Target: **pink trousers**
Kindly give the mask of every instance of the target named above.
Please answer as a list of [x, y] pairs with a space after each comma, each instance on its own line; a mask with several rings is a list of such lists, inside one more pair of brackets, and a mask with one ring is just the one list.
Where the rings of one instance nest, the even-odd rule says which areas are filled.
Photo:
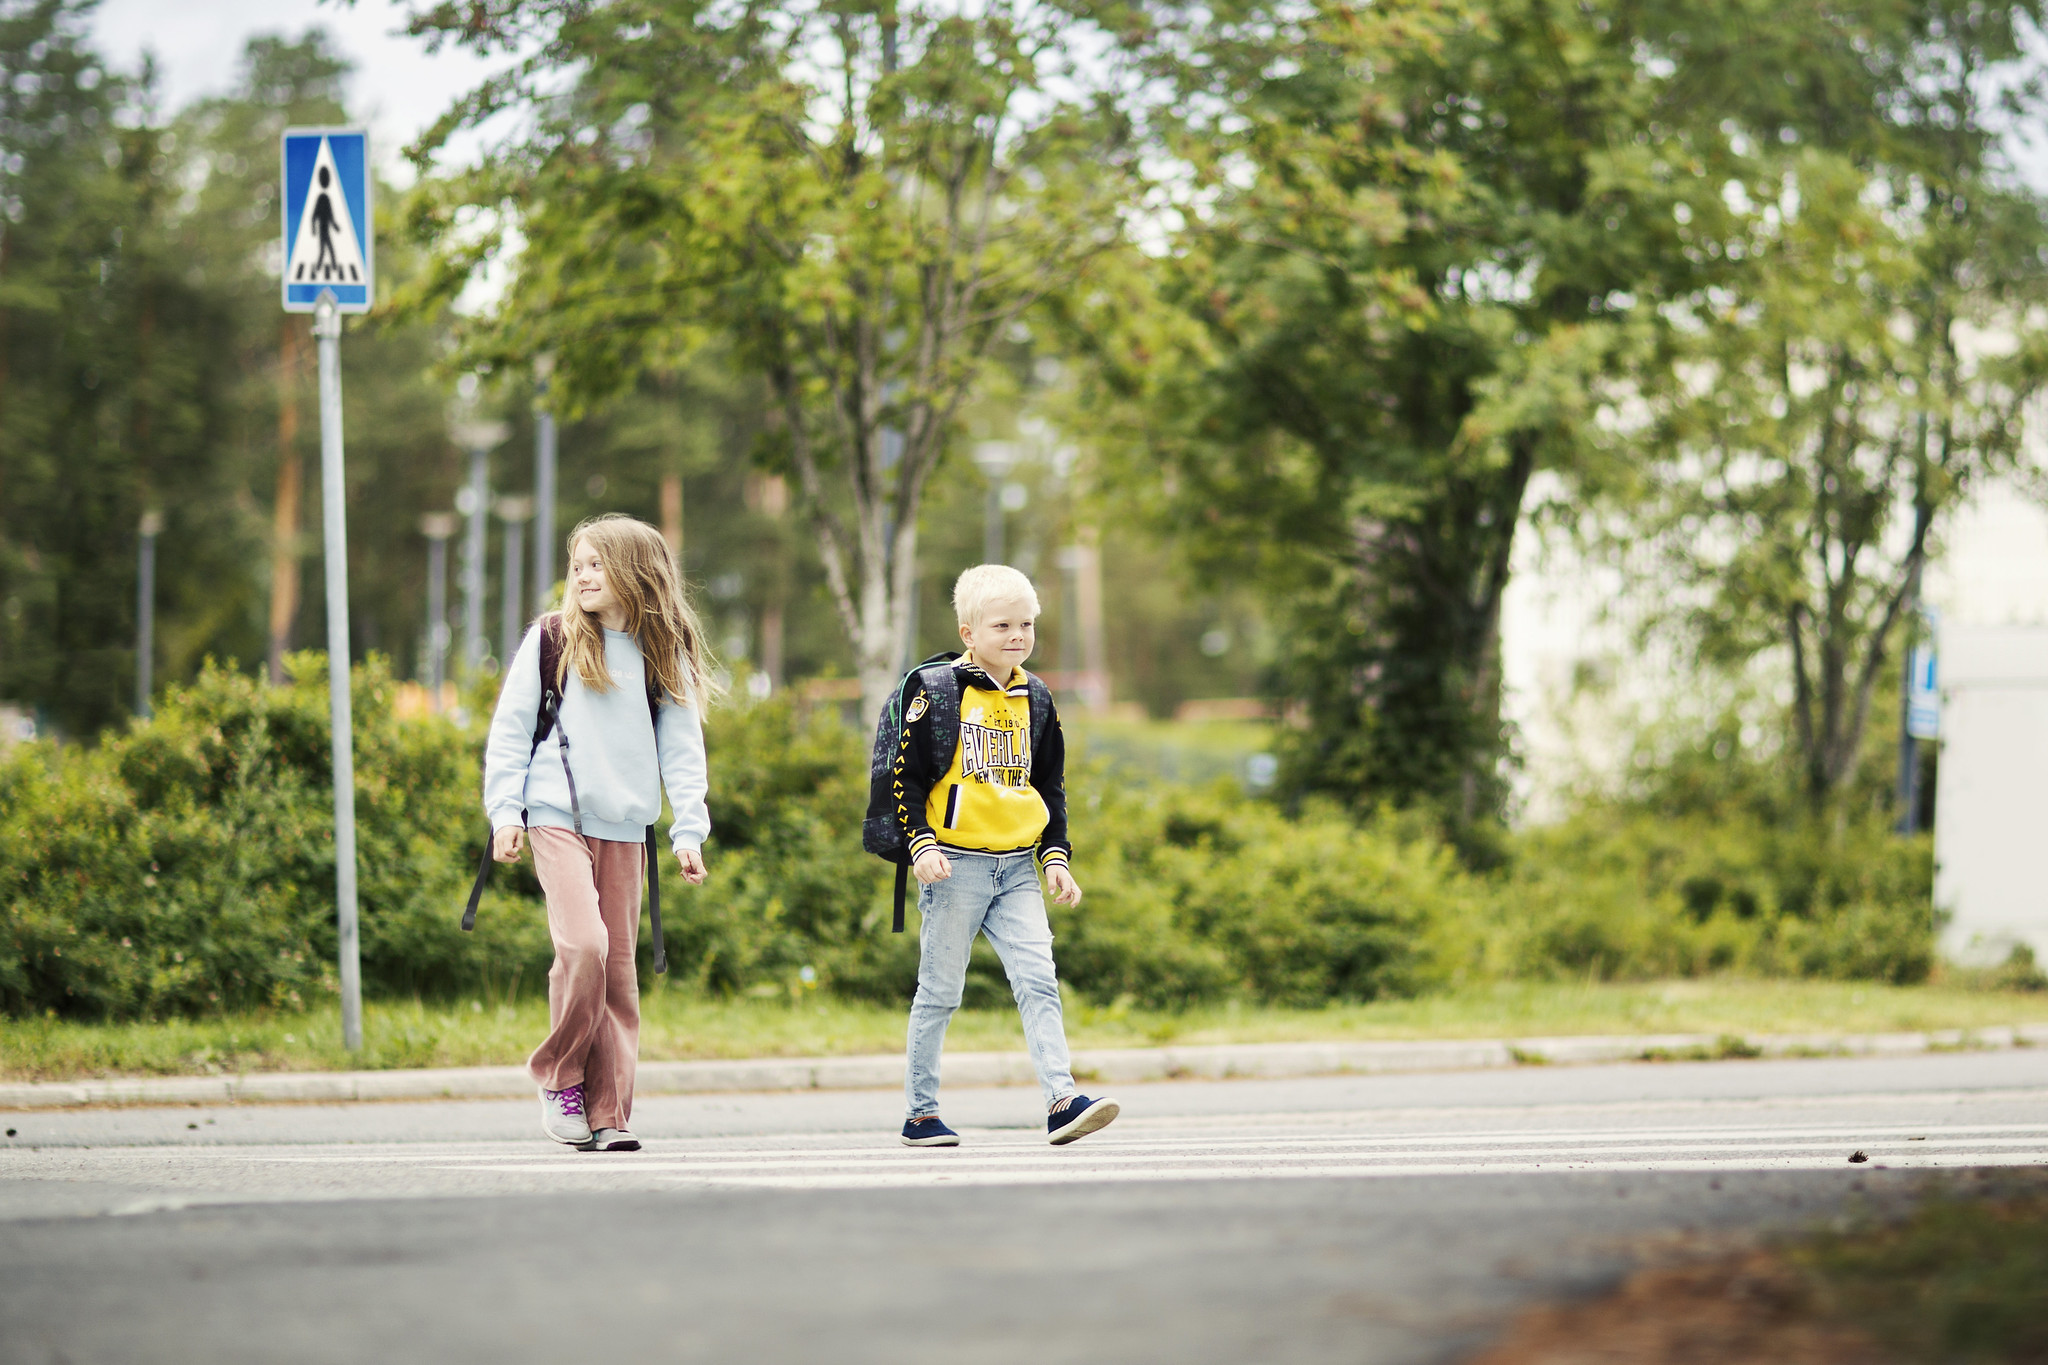
[[529, 1073], [545, 1088], [556, 1091], [583, 1084], [585, 1112], [592, 1127], [627, 1128], [632, 1108], [639, 1028], [636, 942], [645, 869], [646, 845], [585, 837], [561, 828], [537, 827], [529, 830], [538, 878], [542, 885], [556, 958], [549, 974], [551, 1032], [529, 1058]]

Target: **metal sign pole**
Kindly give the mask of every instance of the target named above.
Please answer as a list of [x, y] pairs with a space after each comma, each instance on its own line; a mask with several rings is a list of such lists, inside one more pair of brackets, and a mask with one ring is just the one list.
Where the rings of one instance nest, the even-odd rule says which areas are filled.
[[323, 523], [331, 719], [339, 966], [344, 1047], [359, 1051], [363, 1043], [358, 922], [347, 567], [341, 376], [338, 345], [341, 329], [341, 315], [331, 295], [323, 294], [315, 309], [313, 330], [318, 342], [318, 369], [321, 427]]
[[317, 356], [321, 440], [324, 553], [330, 693], [339, 972], [344, 1046], [353, 1052], [363, 1046], [355, 826], [342, 397], [338, 346], [344, 312], [367, 313], [374, 305], [374, 185], [367, 132], [361, 128], [287, 127], [280, 138], [280, 209], [283, 252], [281, 303], [287, 313], [312, 313]]

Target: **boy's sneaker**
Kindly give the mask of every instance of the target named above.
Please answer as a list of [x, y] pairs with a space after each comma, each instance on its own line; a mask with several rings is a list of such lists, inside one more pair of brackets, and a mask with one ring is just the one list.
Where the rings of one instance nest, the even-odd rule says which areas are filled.
[[642, 1149], [639, 1140], [627, 1130], [610, 1127], [600, 1127], [593, 1130], [589, 1141], [578, 1145], [579, 1150], [601, 1152], [633, 1152]]
[[540, 1093], [543, 1110], [543, 1131], [551, 1140], [574, 1146], [590, 1142], [592, 1134], [584, 1108], [584, 1087], [580, 1083], [558, 1091], [541, 1088]]
[[958, 1146], [960, 1141], [958, 1134], [949, 1128], [936, 1116], [930, 1116], [905, 1122], [901, 1137], [903, 1145], [928, 1147], [941, 1146]]
[[1048, 1115], [1047, 1123], [1048, 1143], [1062, 1145], [1105, 1127], [1118, 1116], [1121, 1107], [1116, 1100], [1107, 1097], [1095, 1099], [1077, 1093], [1058, 1103]]

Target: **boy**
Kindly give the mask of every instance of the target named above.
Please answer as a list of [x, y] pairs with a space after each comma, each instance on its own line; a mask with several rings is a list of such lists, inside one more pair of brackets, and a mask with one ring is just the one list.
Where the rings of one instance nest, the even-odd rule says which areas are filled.
[[[961, 573], [953, 595], [964, 652], [955, 662], [919, 669], [906, 692], [901, 739], [892, 767], [895, 810], [920, 888], [920, 968], [908, 1032], [906, 1146], [956, 1146], [960, 1139], [938, 1116], [939, 1061], [946, 1027], [960, 1002], [974, 936], [985, 934], [1002, 962], [1018, 1003], [1028, 1047], [1048, 1106], [1047, 1141], [1063, 1145], [1109, 1124], [1119, 1114], [1118, 1102], [1075, 1093], [1051, 948], [1052, 935], [1033, 860], [1042, 867], [1055, 901], [1078, 906], [1082, 893], [1071, 873], [1063, 778], [1064, 744], [1049, 693], [1021, 667], [1033, 650], [1039, 603], [1029, 578], [1008, 566], [983, 564]], [[1042, 718], [1035, 744], [1032, 723], [1034, 689]], [[958, 719], [957, 738], [950, 734], [941, 717]]]

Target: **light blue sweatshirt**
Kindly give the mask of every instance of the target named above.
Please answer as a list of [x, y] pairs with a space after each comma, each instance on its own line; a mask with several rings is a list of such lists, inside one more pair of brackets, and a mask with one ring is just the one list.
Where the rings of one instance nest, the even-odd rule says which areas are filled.
[[[605, 694], [590, 690], [570, 667], [556, 722], [567, 738], [585, 836], [638, 844], [658, 818], [664, 785], [674, 816], [669, 838], [675, 851], [699, 849], [711, 826], [706, 806], [707, 770], [699, 713], [695, 705], [680, 705], [664, 695], [656, 723], [648, 711], [645, 661], [632, 634], [606, 629], [605, 660], [614, 686]], [[560, 747], [553, 731], [528, 760], [542, 692], [539, 665], [541, 631], [537, 625], [527, 633], [507, 671], [487, 739], [483, 788], [485, 809], [495, 830], [525, 822], [531, 826], [575, 829]]]

